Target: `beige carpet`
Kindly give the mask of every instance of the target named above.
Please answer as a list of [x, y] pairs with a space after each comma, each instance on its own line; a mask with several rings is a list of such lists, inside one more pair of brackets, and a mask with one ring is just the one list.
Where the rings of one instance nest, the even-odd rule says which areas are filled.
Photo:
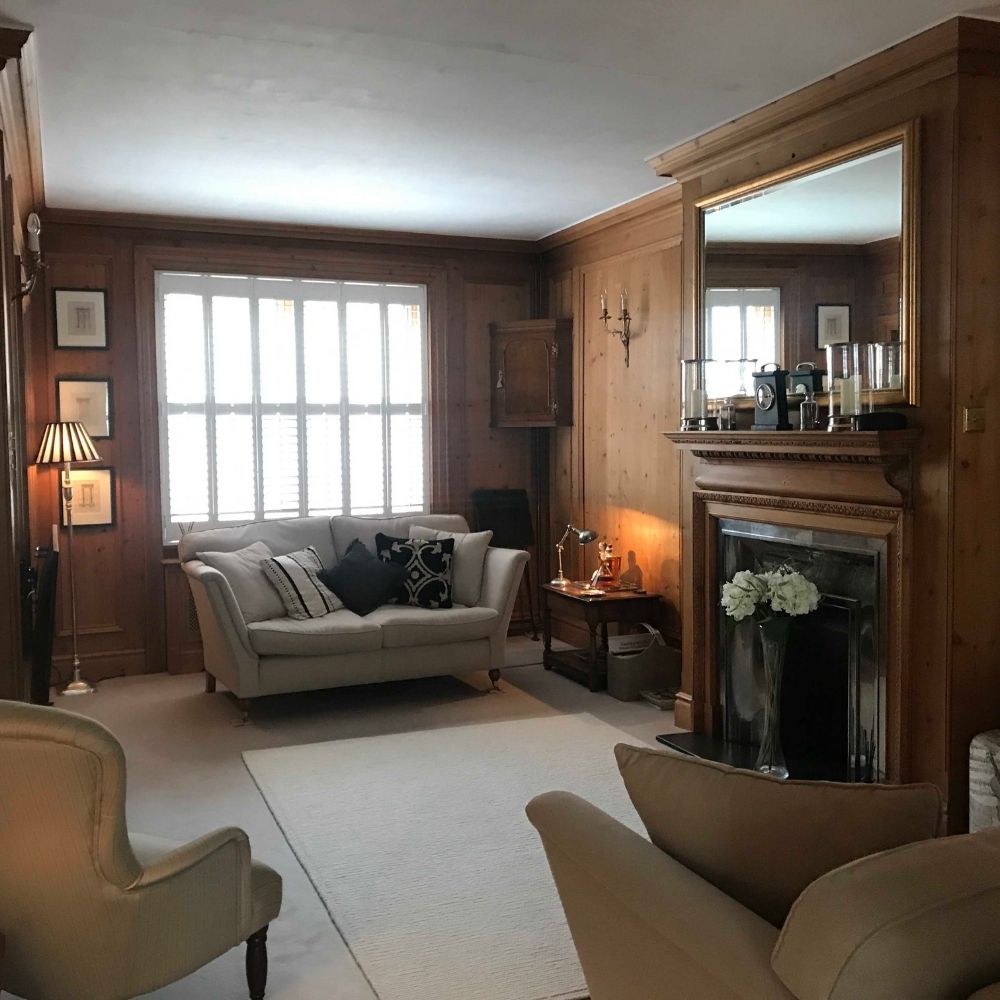
[[524, 814], [524, 805], [535, 793], [558, 788], [576, 792], [638, 830], [642, 829], [623, 788], [611, 753], [615, 743], [638, 741], [588, 714], [489, 723], [246, 752], [243, 758], [275, 817], [377, 996], [383, 1000], [528, 1000], [584, 997], [588, 993], [539, 840]]

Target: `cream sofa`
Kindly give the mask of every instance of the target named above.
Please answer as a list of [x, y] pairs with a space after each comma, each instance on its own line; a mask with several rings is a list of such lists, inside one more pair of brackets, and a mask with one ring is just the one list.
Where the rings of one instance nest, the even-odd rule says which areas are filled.
[[547, 792], [528, 803], [528, 817], [540, 833], [593, 1000], [964, 1000], [996, 1000], [1000, 995], [1000, 828], [966, 836], [936, 837], [939, 799], [933, 786], [840, 785], [822, 782], [789, 782], [655, 751], [619, 746], [615, 752], [631, 797], [650, 834], [648, 840], [569, 792]]
[[469, 526], [463, 516], [421, 514], [384, 518], [314, 516], [261, 522], [186, 534], [178, 544], [179, 559], [191, 585], [202, 637], [208, 690], [219, 680], [248, 710], [249, 700], [261, 696], [391, 680], [488, 670], [494, 682], [504, 664], [507, 630], [528, 554], [519, 550], [487, 549], [480, 601], [476, 606], [436, 610], [388, 604], [363, 617], [343, 609], [320, 618], [301, 621], [285, 617], [246, 624], [225, 576], [196, 558], [199, 552], [238, 550], [261, 540], [278, 556], [313, 545], [327, 569], [335, 565], [356, 537], [373, 549], [376, 532], [405, 538], [411, 526], [421, 525], [444, 531], [468, 532]]

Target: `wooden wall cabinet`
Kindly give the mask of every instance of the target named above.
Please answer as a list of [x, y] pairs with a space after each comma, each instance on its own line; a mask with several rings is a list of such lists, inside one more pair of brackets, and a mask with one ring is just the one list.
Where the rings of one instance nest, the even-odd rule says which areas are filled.
[[572, 321], [545, 319], [491, 324], [491, 426], [496, 427], [544, 427], [567, 426], [572, 424]]

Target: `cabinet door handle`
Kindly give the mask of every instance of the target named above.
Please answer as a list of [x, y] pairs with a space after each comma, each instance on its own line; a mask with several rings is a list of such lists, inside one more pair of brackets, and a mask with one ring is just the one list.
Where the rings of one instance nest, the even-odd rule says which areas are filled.
[[551, 354], [554, 359], [559, 358], [559, 347], [558, 343], [553, 342], [551, 345]]
[[504, 369], [499, 369], [496, 384], [497, 389], [504, 389]]
[[553, 416], [557, 416], [559, 409], [559, 405], [558, 401], [553, 401], [551, 408], [551, 413], [552, 411]]

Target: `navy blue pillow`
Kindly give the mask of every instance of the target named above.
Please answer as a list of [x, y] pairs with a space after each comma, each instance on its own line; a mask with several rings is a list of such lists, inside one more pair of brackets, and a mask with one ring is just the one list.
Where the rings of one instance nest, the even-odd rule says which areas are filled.
[[433, 609], [446, 609], [452, 607], [452, 566], [455, 542], [454, 538], [431, 540], [397, 538], [377, 532], [375, 540], [379, 559], [388, 565], [397, 565], [404, 570], [403, 584], [391, 598], [389, 602]]
[[319, 571], [318, 577], [344, 604], [347, 609], [359, 615], [363, 616], [388, 602], [390, 597], [396, 594], [403, 585], [405, 574], [403, 567], [396, 564], [383, 562], [369, 551], [360, 540], [355, 539], [348, 548], [342, 560], [332, 569]]

